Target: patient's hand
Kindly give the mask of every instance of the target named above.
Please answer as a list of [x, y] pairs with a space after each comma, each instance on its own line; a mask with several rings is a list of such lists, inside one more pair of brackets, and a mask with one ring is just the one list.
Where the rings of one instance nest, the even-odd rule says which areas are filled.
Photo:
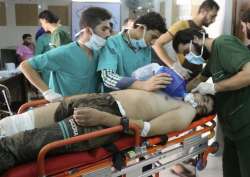
[[98, 110], [93, 108], [87, 107], [81, 107], [83, 108], [78, 108], [74, 110], [73, 117], [77, 124], [81, 126], [95, 126], [100, 125], [102, 124], [101, 120], [103, 116], [104, 118], [105, 112], [101, 111]]
[[83, 108], [78, 108], [74, 110], [73, 117], [77, 124], [81, 126], [94, 126], [101, 125], [109, 127], [115, 126], [120, 124], [120, 118], [122, 117], [106, 112], [100, 111], [96, 109], [88, 107], [81, 107]]

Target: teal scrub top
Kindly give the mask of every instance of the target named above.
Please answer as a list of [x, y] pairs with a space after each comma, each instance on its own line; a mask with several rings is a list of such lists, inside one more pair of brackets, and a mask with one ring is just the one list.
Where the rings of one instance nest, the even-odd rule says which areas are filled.
[[150, 63], [151, 63], [151, 48], [149, 47], [143, 48], [137, 51], [132, 50], [129, 46], [129, 43], [128, 43], [124, 34], [118, 34], [111, 37], [109, 37], [105, 46], [101, 51], [99, 58], [98, 69], [96, 70], [100, 71], [106, 69], [110, 69], [117, 73], [118, 75], [126, 77], [130, 77], [133, 71], [134, 71], [140, 67], [141, 67]]
[[[51, 38], [49, 33], [45, 33], [43, 34], [37, 39], [36, 44], [35, 51], [35, 55], [39, 55], [44, 53], [50, 50], [50, 46], [49, 45]], [[41, 71], [41, 76], [43, 80], [48, 86], [49, 82], [50, 72], [46, 71], [42, 72]]]
[[[238, 139], [250, 136], [250, 97], [250, 86], [247, 86], [240, 89], [229, 91], [216, 93], [215, 98], [215, 104], [218, 117], [221, 123], [224, 135], [231, 139]], [[202, 75], [208, 77], [212, 76], [213, 82], [216, 83], [232, 77], [242, 70], [245, 64], [250, 63], [250, 52], [248, 48], [237, 38], [233, 36], [229, 35], [223, 35], [214, 40], [211, 53], [206, 66], [203, 71]]]
[[45, 33], [43, 34], [37, 39], [36, 44], [35, 51], [35, 55], [43, 54], [44, 53], [50, 50], [50, 46], [49, 45], [51, 38], [49, 33]]
[[97, 52], [93, 51], [93, 58], [89, 58], [84, 50], [85, 49], [80, 48], [76, 42], [72, 42], [72, 43], [65, 45], [55, 49], [49, 51], [44, 54], [40, 55], [34, 57], [29, 60], [29, 64], [31, 64], [32, 68], [38, 71], [50, 71], [51, 75], [50, 74], [49, 88], [53, 90], [58, 93], [62, 94], [63, 96], [67, 96], [84, 93], [91, 93], [96, 92], [97, 84], [97, 72], [96, 72], [98, 60], [97, 56]]

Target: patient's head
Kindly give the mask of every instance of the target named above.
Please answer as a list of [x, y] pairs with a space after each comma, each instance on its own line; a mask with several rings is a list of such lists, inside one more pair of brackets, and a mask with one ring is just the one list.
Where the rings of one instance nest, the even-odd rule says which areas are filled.
[[214, 97], [211, 95], [202, 95], [199, 93], [189, 93], [184, 99], [184, 101], [189, 103], [195, 108], [197, 112], [197, 116], [206, 116], [206, 115], [214, 113], [214, 108], [215, 106], [214, 101]]
[[206, 115], [214, 113], [214, 109], [215, 105], [214, 100], [214, 96], [212, 95], [202, 95], [198, 93], [194, 93], [193, 96], [194, 94], [194, 99], [197, 104], [196, 111], [197, 111], [197, 115], [200, 116], [206, 116]]

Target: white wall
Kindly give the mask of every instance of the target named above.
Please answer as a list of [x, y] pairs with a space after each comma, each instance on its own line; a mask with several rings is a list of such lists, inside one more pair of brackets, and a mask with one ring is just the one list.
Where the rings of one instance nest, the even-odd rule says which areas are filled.
[[216, 21], [207, 28], [207, 31], [209, 35], [209, 37], [214, 38], [215, 38], [221, 35], [222, 34], [232, 34], [232, 20], [233, 4], [233, 0], [214, 0], [219, 4], [220, 8], [220, 9], [217, 16]]

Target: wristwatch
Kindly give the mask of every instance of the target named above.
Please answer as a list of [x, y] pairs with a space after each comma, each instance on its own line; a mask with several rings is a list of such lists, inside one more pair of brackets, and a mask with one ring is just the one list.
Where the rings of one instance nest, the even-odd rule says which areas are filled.
[[121, 120], [120, 123], [123, 127], [123, 131], [124, 133], [128, 133], [129, 131], [129, 119], [128, 118], [123, 116], [122, 118], [121, 116]]

